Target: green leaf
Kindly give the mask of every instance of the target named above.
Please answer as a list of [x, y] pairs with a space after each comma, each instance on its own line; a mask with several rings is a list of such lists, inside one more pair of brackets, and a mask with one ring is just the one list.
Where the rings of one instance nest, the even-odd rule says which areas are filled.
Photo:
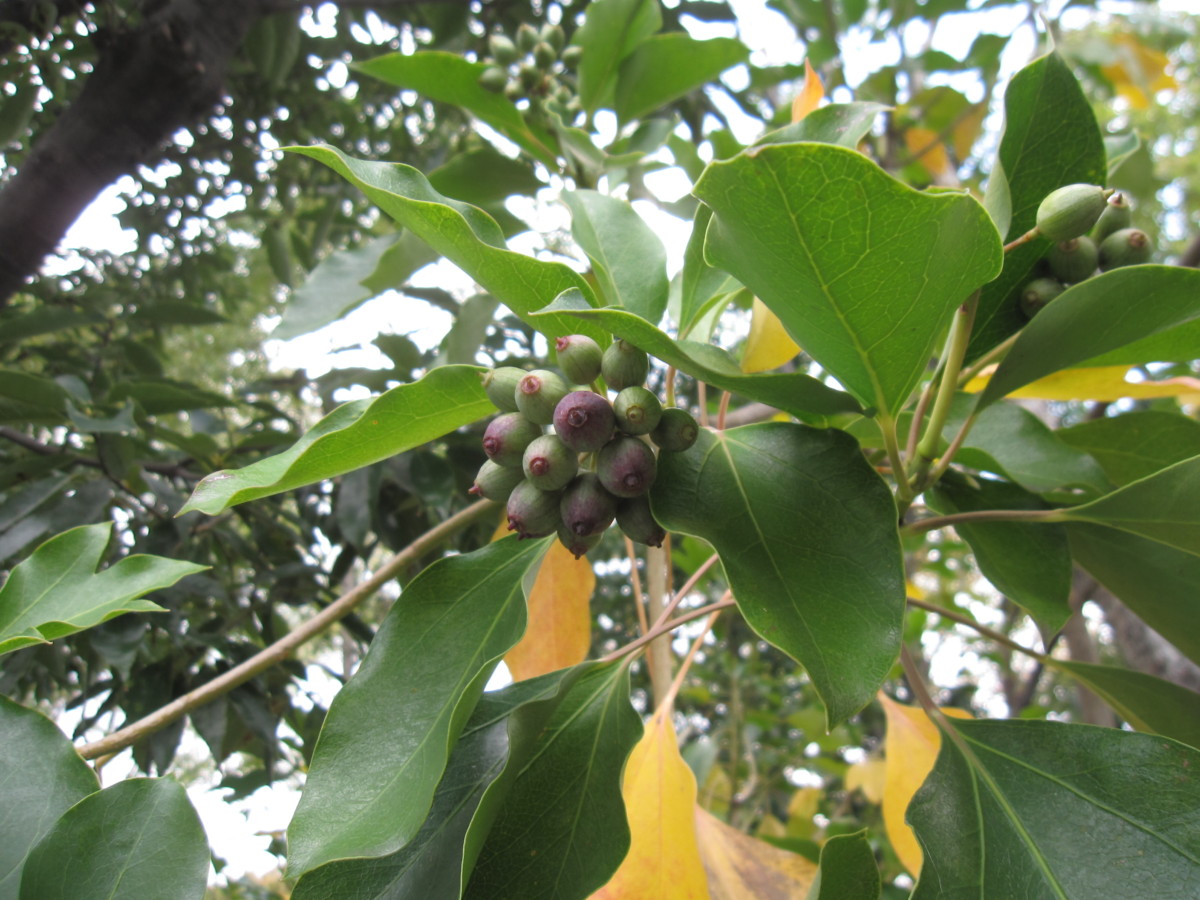
[[[523, 319], [567, 288], [577, 287], [592, 306], [596, 303], [585, 280], [565, 264], [540, 260], [507, 250], [501, 229], [492, 218], [478, 208], [444, 197], [432, 188], [425, 176], [410, 166], [355, 160], [330, 147], [290, 148], [328, 165], [365, 193], [381, 209], [475, 279], [483, 287]], [[567, 334], [580, 326], [567, 318], [547, 317], [538, 321], [538, 327], [549, 337]], [[590, 335], [604, 343], [608, 338], [598, 333]]]
[[[1073, 614], [1069, 602], [1072, 574], [1072, 563], [1066, 532], [1063, 525], [1015, 522], [963, 522], [954, 528], [970, 546], [981, 571], [995, 587], [1029, 612], [1045, 635], [1055, 634]], [[972, 485], [965, 478], [947, 473], [934, 488], [925, 493], [931, 507], [943, 514], [981, 510], [1006, 509], [1047, 509], [1047, 505], [1037, 496], [1007, 482], [980, 480]]]
[[23, 426], [31, 424], [57, 424], [64, 421], [70, 396], [66, 390], [53, 380], [15, 371], [0, 370], [0, 422], [8, 421]]
[[235, 401], [219, 394], [201, 389], [191, 384], [164, 378], [160, 379], [118, 382], [109, 389], [106, 398], [109, 403], [121, 403], [132, 399], [146, 414], [155, 416], [190, 410], [231, 407], [235, 405]]
[[822, 420], [826, 417], [860, 410], [853, 397], [804, 374], [769, 374], [745, 375], [727, 352], [715, 346], [691, 341], [675, 341], [637, 315], [615, 309], [591, 309], [577, 293], [566, 292], [555, 300], [543, 313], [569, 311], [580, 319], [598, 323], [605, 331], [629, 342], [678, 370], [715, 386], [790, 412], [800, 418]]
[[1136, 411], [1131, 413], [1100, 418], [1055, 431], [1056, 436], [1067, 445], [1086, 452], [1097, 461], [1110, 481], [1119, 487], [1140, 479], [1194, 455], [1200, 446], [1200, 422], [1177, 413], [1154, 411]]
[[740, 610], [755, 632], [803, 664], [825, 706], [829, 727], [847, 719], [870, 701], [898, 655], [905, 586], [895, 507], [889, 490], [864, 458], [856, 441], [843, 432], [783, 423], [769, 423], [717, 432], [702, 430], [696, 445], [684, 453], [662, 453], [650, 503], [657, 518], [668, 529], [704, 538], [718, 551]]
[[526, 624], [524, 580], [535, 569], [547, 547], [547, 541], [520, 542], [508, 538], [468, 554], [441, 559], [416, 577], [389, 612], [358, 672], [333, 700], [316, 747], [303, 796], [289, 828], [288, 872], [296, 876], [336, 859], [393, 854], [415, 837], [427, 815], [450, 751], [498, 660], [519, 640]]
[[1140, 672], [1125, 668], [1049, 658], [1048, 664], [1058, 670], [1063, 671], [1091, 689], [1137, 730], [1157, 733], [1200, 749], [1200, 694], [1174, 683]]
[[1056, 518], [1060, 521], [1086, 521], [1108, 526], [1152, 539], [1192, 554], [1200, 555], [1200, 456], [1194, 456], [1159, 471], [1088, 503], [1066, 509]]
[[669, 282], [666, 272], [667, 257], [662, 242], [628, 202], [589, 190], [563, 192], [562, 199], [572, 213], [572, 234], [591, 262], [602, 293], [609, 305], [622, 307], [655, 325], [660, 321], [667, 305]]
[[206, 570], [206, 566], [149, 555], [129, 555], [101, 572], [96, 572], [109, 541], [112, 523], [76, 527], [50, 538], [13, 569], [0, 589], [0, 655], [33, 644], [45, 643], [95, 626], [126, 612], [165, 612], [158, 604], [137, 598], [177, 583], [182, 577]]
[[1195, 774], [1200, 764], [1200, 752], [1166, 738], [1116, 730], [1044, 721], [968, 721], [953, 719], [946, 724], [955, 740], [943, 738], [935, 767], [910, 804], [907, 816], [926, 854], [913, 899], [956, 897], [1019, 897], [1023, 900], [1146, 896], [1148, 886], [1159, 885], [1178, 898], [1200, 893], [1200, 785]]
[[503, 95], [486, 90], [479, 83], [480, 74], [489, 66], [481, 62], [472, 62], [455, 52], [429, 50], [412, 53], [389, 53], [355, 65], [356, 70], [402, 88], [413, 90], [431, 99], [463, 108], [554, 170], [556, 163], [555, 154], [546, 146], [545, 135], [534, 132], [526, 123], [519, 110]]
[[623, 662], [579, 666], [554, 700], [522, 707], [510, 720], [510, 761], [496, 787], [501, 790], [487, 811], [490, 827], [475, 864], [464, 896], [470, 900], [514, 897], [514, 885], [522, 900], [582, 900], [606, 883], [629, 850], [629, 834], [621, 791], [621, 776], [626, 757], [642, 734], [642, 721], [629, 703], [629, 670]]
[[821, 848], [819, 866], [816, 876], [806, 896], [807, 900], [878, 900], [882, 887], [879, 868], [867, 837], [867, 833], [864, 829], [853, 833], [836, 835], [828, 839]]
[[659, 30], [663, 22], [658, 0], [596, 0], [588, 5], [583, 25], [576, 32], [572, 42], [584, 49], [578, 69], [579, 99], [589, 114], [601, 106], [612, 105], [619, 64], [634, 51], [638, 45]]
[[922, 193], [905, 186], [858, 152], [827, 144], [776, 144], [752, 148], [729, 161], [710, 164], [693, 192], [714, 211], [705, 246], [708, 262], [731, 273], [773, 309], [795, 341], [863, 403], [891, 416], [901, 407], [922, 375], [954, 309], [1001, 270], [1000, 240], [984, 209], [965, 192]]
[[711, 301], [719, 295], [723, 295], [740, 286], [726, 273], [709, 265], [704, 259], [703, 246], [707, 228], [712, 216], [711, 208], [700, 204], [695, 211], [692, 229], [685, 250], [683, 266], [680, 276], [679, 321], [678, 335], [685, 337], [694, 329], [707, 310]]
[[343, 404], [317, 423], [288, 450], [236, 470], [220, 470], [201, 479], [179, 514], [194, 510], [214, 514], [232, 506], [339, 475], [382, 460], [425, 443], [495, 411], [481, 385], [478, 367], [451, 366], [434, 369], [418, 381], [394, 388], [376, 397]]
[[1088, 523], [1067, 523], [1073, 558], [1149, 625], [1195, 662], [1200, 663], [1200, 632], [1195, 623], [1200, 620], [1200, 558], [1161, 543], [1126, 532]]
[[0, 696], [0, 732], [3, 736], [4, 764], [0, 769], [0, 794], [5, 799], [0, 805], [0, 900], [13, 900], [17, 897], [26, 854], [54, 825], [62, 813], [87, 795], [100, 789], [96, 774], [77, 754], [71, 742], [53, 722], [40, 713]]
[[697, 40], [683, 31], [652, 35], [641, 43], [621, 64], [617, 78], [615, 98], [615, 110], [620, 121], [627, 122], [637, 119], [715, 80], [728, 68], [746, 62], [749, 57], [749, 49], [736, 38], [714, 38], [707, 40]]
[[890, 108], [882, 104], [870, 102], [833, 103], [813, 110], [800, 121], [769, 132], [755, 141], [754, 146], [782, 143], [811, 142], [834, 144], [851, 149], [856, 149], [859, 143], [871, 130], [880, 113]]
[[465, 299], [440, 345], [437, 361], [438, 365], [474, 363], [486, 337], [487, 331], [494, 320], [499, 302], [489, 294], [477, 294]]
[[[1008, 242], [1035, 226], [1037, 207], [1049, 192], [1071, 183], [1104, 184], [1106, 171], [1103, 139], [1090, 103], [1070, 69], [1058, 54], [1050, 54], [1029, 64], [1011, 79], [1005, 95], [1005, 129], [987, 186], [985, 204]], [[1051, 243], [1040, 237], [1005, 254], [1003, 274], [982, 290], [968, 354], [973, 359], [1024, 326], [1025, 318], [1019, 307], [1019, 295]]]
[[[1148, 265], [1125, 267], [1108, 271], [1071, 287], [1043, 309], [1024, 328], [980, 395], [979, 403], [982, 407], [1047, 374], [1082, 363], [1100, 363], [1095, 358], [1150, 335], [1155, 335], [1182, 324], [1200, 320], [1200, 270], [1171, 266]], [[1154, 354], [1136, 362], [1159, 361]]]
[[118, 897], [199, 897], [204, 894], [211, 857], [203, 827], [182, 786], [171, 779], [129, 779], [88, 796], [66, 811], [47, 835], [30, 851], [21, 883], [21, 900], [109, 900]]

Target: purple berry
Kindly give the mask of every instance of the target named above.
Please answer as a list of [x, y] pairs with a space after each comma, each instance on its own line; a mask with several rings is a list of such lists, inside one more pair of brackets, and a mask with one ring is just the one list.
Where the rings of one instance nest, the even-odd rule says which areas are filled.
[[613, 522], [617, 509], [617, 499], [601, 485], [597, 474], [585, 473], [576, 478], [568, 485], [561, 498], [560, 510], [563, 527], [574, 535], [583, 536], [601, 533]]
[[541, 428], [528, 420], [519, 413], [507, 413], [498, 416], [490, 422], [483, 437], [483, 448], [489, 459], [499, 465], [509, 467], [521, 467], [524, 451], [532, 441], [543, 434]]
[[615, 416], [611, 405], [605, 397], [590, 391], [574, 391], [566, 395], [555, 408], [553, 419], [555, 432], [566, 446], [579, 453], [594, 452], [602, 448], [612, 436], [615, 426]]
[[636, 437], [618, 437], [601, 449], [597, 462], [597, 473], [601, 483], [608, 491], [618, 497], [626, 498], [633, 497], [646, 493], [654, 482], [656, 474], [656, 460], [650, 447]]

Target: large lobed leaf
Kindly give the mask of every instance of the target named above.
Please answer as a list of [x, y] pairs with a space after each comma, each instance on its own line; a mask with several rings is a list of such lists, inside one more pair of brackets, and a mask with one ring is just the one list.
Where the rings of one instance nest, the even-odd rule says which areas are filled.
[[153, 591], [169, 587], [184, 577], [205, 570], [206, 566], [144, 554], [125, 557], [101, 572], [96, 571], [111, 537], [111, 522], [74, 528], [55, 536], [38, 547], [31, 556], [13, 568], [0, 590], [0, 654], [38, 643], [44, 643], [92, 627], [126, 612], [164, 612], [160, 605], [140, 598]]
[[1000, 238], [983, 208], [966, 193], [922, 193], [909, 188], [856, 151], [828, 144], [768, 144], [708, 166], [693, 192], [714, 211], [704, 250], [711, 264], [730, 272], [774, 310], [795, 340], [865, 405], [894, 416], [917, 383], [954, 309], [1001, 270]]
[[888, 488], [863, 457], [857, 441], [843, 432], [783, 423], [770, 423], [716, 432], [702, 430], [696, 445], [684, 453], [662, 453], [651, 501], [655, 515], [666, 528], [706, 539], [718, 551], [742, 615], [762, 637], [803, 664], [824, 704], [830, 728], [870, 702], [898, 655], [905, 585], [895, 506]]

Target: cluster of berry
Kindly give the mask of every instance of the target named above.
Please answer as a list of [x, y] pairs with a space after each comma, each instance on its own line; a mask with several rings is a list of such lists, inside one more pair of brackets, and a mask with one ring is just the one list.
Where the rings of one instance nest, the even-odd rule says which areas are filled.
[[[555, 339], [560, 374], [544, 369], [528, 371], [506, 366], [488, 371], [483, 380], [486, 392], [501, 413], [489, 423], [482, 442], [487, 458], [470, 492], [506, 504], [509, 527], [522, 539], [557, 533], [562, 544], [578, 558], [595, 546], [614, 519], [629, 539], [659, 547], [666, 535], [651, 513], [647, 495], [657, 476], [657, 459], [651, 443], [661, 452], [680, 452], [693, 446], [699, 426], [685, 409], [663, 407], [657, 397], [643, 386], [650, 367], [647, 353], [620, 339], [603, 351], [595, 341], [585, 335], [571, 335]], [[608, 387], [619, 392], [613, 402], [595, 388], [573, 389], [569, 385], [593, 385], [601, 376]]]
[[484, 89], [503, 94], [515, 102], [528, 97], [531, 112], [550, 111], [569, 123], [583, 109], [575, 93], [575, 82], [570, 72], [577, 68], [583, 50], [580, 46], [565, 46], [565, 34], [561, 26], [548, 24], [539, 31], [527, 24], [521, 24], [514, 40], [501, 33], [494, 33], [488, 37], [489, 56], [484, 58], [487, 68], [480, 74], [479, 83]]
[[1132, 212], [1128, 198], [1123, 193], [1106, 191], [1097, 186], [1077, 184], [1061, 188], [1049, 194], [1039, 207], [1037, 218], [1038, 231], [1055, 242], [1043, 260], [1043, 274], [1028, 283], [1022, 291], [1021, 306], [1026, 315], [1031, 317], [1070, 285], [1086, 280], [1098, 272], [1150, 261], [1153, 249], [1146, 233], [1131, 226]]

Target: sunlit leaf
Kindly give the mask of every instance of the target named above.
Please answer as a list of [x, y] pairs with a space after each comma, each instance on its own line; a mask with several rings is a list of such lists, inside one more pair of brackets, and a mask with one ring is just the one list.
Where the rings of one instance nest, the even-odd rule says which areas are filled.
[[750, 331], [746, 341], [741, 366], [742, 370], [747, 373], [755, 373], [774, 369], [793, 358], [800, 352], [800, 348], [787, 333], [777, 315], [756, 297], [752, 306]]
[[695, 809], [695, 830], [700, 854], [708, 879], [709, 897], [713, 900], [797, 900], [809, 889], [816, 875], [817, 866], [802, 856], [783, 850], [751, 837], [724, 823], [697, 805]]
[[905, 129], [903, 136], [906, 148], [914, 161], [924, 168], [932, 178], [937, 179], [953, 174], [954, 168], [950, 160], [945, 146], [941, 141], [937, 132], [927, 128], [915, 126]]
[[735, 38], [719, 37], [699, 41], [682, 30], [649, 36], [622, 62], [618, 75], [615, 97], [615, 109], [622, 123], [634, 120], [715, 80], [727, 69], [747, 61], [749, 49]]
[[819, 76], [812, 66], [810, 61], [805, 58], [805, 77], [800, 91], [792, 101], [791, 110], [791, 121], [794, 123], [802, 121], [807, 115], [817, 109], [825, 95], [824, 86]]
[[1118, 30], [1111, 38], [1116, 57], [1114, 62], [1101, 66], [1102, 73], [1113, 85], [1119, 95], [1128, 101], [1134, 109], [1144, 110], [1150, 107], [1154, 95], [1161, 91], [1177, 89], [1179, 83], [1168, 71], [1170, 61], [1166, 54], [1146, 46], [1132, 33], [1126, 30]]
[[[1182, 403], [1200, 403], [1200, 379], [1187, 376], [1180, 376], [1158, 380], [1127, 381], [1126, 377], [1133, 370], [1127, 365], [1065, 369], [1046, 376], [1009, 393], [1009, 397], [1063, 401], [1091, 401], [1112, 402], [1125, 398], [1142, 399], [1162, 397], [1178, 397]], [[972, 379], [963, 389], [968, 392], [975, 393], [982, 391], [990, 379], [993, 369]]]
[[557, 541], [547, 551], [527, 599], [528, 623], [524, 636], [503, 658], [514, 680], [518, 681], [577, 664], [586, 658], [590, 645], [591, 632], [590, 601], [596, 581], [590, 561], [585, 556], [577, 559]]
[[846, 774], [845, 779], [845, 787], [847, 791], [860, 790], [865, 798], [872, 803], [881, 804], [884, 797], [886, 773], [886, 760], [874, 756], [862, 761], [852, 764]]
[[596, 0], [588, 5], [584, 21], [573, 37], [572, 43], [584, 48], [578, 70], [579, 98], [586, 111], [591, 112], [602, 106], [612, 105], [620, 64], [644, 41], [660, 29], [662, 22], [662, 15], [658, 0]]

